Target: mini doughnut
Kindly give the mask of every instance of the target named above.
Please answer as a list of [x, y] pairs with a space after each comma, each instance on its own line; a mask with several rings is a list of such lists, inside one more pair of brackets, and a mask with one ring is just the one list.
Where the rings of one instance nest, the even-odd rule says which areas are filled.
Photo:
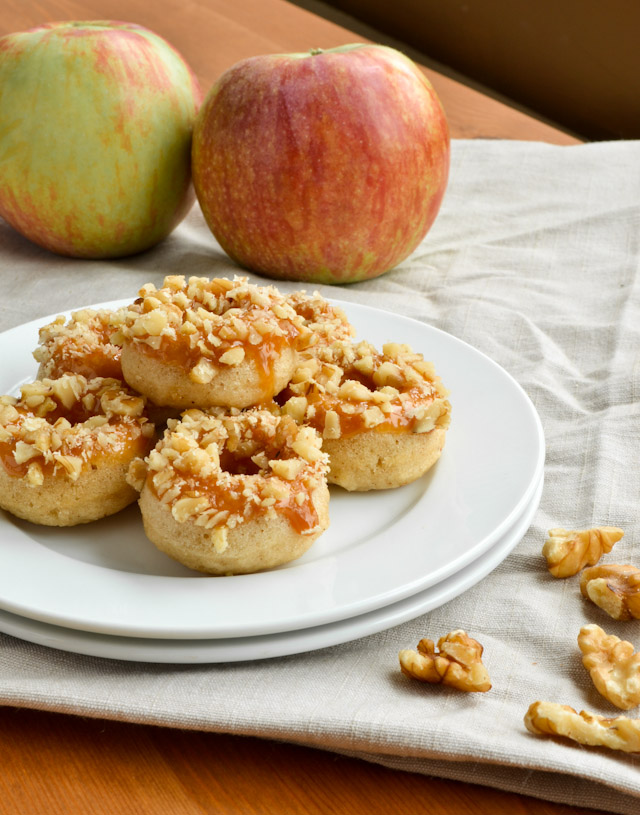
[[190, 568], [216, 575], [256, 572], [286, 563], [301, 556], [329, 525], [328, 508], [329, 494], [326, 482], [327, 456], [321, 450], [321, 440], [312, 428], [298, 426], [290, 417], [275, 415], [265, 410], [253, 409], [236, 414], [214, 415], [197, 410], [186, 411], [180, 422], [170, 421], [164, 437], [145, 460], [132, 463], [128, 481], [141, 490], [140, 505], [146, 534], [159, 549]]
[[293, 292], [285, 297], [287, 301], [302, 319], [305, 326], [310, 330], [311, 334], [303, 355], [314, 355], [315, 349], [329, 345], [335, 341], [349, 341], [356, 333], [354, 327], [350, 324], [346, 315], [340, 307], [330, 303], [318, 291], [309, 296], [305, 290]]
[[351, 491], [394, 488], [408, 483], [424, 474], [440, 456], [450, 418], [450, 405], [446, 398], [447, 394], [429, 362], [405, 344], [386, 343], [381, 354], [369, 343], [337, 342], [318, 351], [317, 357], [303, 360], [288, 386], [278, 397], [283, 413], [316, 429], [323, 436], [323, 448], [330, 457], [329, 481]]
[[[82, 375], [88, 379], [99, 377], [117, 379], [124, 384], [121, 363], [121, 348], [111, 342], [111, 336], [116, 330], [112, 324], [114, 313], [108, 310], [83, 309], [72, 313], [68, 321], [62, 316], [39, 330], [40, 344], [33, 353], [34, 358], [40, 363], [37, 379], [55, 379], [69, 373]], [[158, 427], [165, 426], [168, 418], [177, 418], [180, 412], [176, 409], [158, 406], [147, 400], [145, 415]]]
[[154, 404], [180, 408], [222, 406], [240, 408], [265, 404], [288, 383], [298, 360], [298, 347], [304, 344], [309, 333], [293, 309], [274, 287], [258, 287], [239, 277], [234, 280], [168, 276], [159, 290], [150, 283], [141, 289], [139, 299], [118, 314], [121, 329], [112, 339], [122, 345], [122, 368], [125, 381], [135, 390], [146, 395]]
[[154, 427], [143, 414], [144, 400], [125, 389], [120, 381], [104, 378], [87, 379], [79, 375], [65, 375], [55, 380], [45, 379], [22, 386], [20, 398], [0, 396], [0, 507], [21, 518], [35, 523], [53, 526], [70, 526], [95, 520], [114, 513], [136, 500], [137, 493], [126, 481], [127, 470], [132, 460], [147, 453], [155, 441]]
[[33, 353], [34, 358], [40, 363], [37, 378], [42, 379], [48, 378], [55, 379], [66, 373], [79, 374], [89, 379], [97, 377], [123, 379], [120, 361], [121, 348], [111, 343], [110, 338], [116, 329], [109, 323], [113, 313], [107, 310], [83, 309], [73, 312], [69, 320], [61, 316], [39, 330], [39, 345]]

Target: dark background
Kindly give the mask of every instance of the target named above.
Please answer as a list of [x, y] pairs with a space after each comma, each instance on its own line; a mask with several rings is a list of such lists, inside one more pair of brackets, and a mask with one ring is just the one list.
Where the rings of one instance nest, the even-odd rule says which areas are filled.
[[640, 138], [640, 0], [439, 0], [292, 0], [297, 4], [381, 42], [393, 37], [400, 49], [405, 43], [424, 57], [421, 61], [496, 96], [588, 140]]

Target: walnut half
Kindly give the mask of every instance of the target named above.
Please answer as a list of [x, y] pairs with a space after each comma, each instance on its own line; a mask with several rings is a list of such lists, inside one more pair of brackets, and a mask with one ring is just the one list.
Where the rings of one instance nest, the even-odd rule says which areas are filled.
[[617, 541], [621, 539], [624, 534], [623, 530], [615, 527], [602, 527], [579, 531], [556, 528], [549, 530], [548, 537], [543, 546], [542, 553], [546, 559], [549, 570], [554, 577], [564, 578], [576, 575], [583, 567], [597, 564], [603, 554], [609, 552]]
[[585, 569], [581, 576], [580, 587], [581, 593], [601, 608], [614, 619], [621, 620], [640, 619], [640, 569], [631, 565], [607, 564]]
[[433, 640], [424, 638], [418, 643], [417, 650], [402, 650], [399, 654], [400, 668], [405, 675], [423, 682], [447, 685], [466, 692], [486, 692], [492, 688], [488, 673], [481, 659], [483, 651], [482, 645], [461, 630], [455, 630], [440, 638], [437, 645], [440, 652], [436, 652]]
[[592, 624], [582, 627], [578, 637], [578, 644], [583, 655], [583, 665], [588, 671], [599, 693], [617, 707], [626, 710], [640, 704], [640, 653], [635, 654], [632, 643], [620, 639], [614, 635], [609, 635], [600, 627]]
[[584, 711], [577, 713], [572, 707], [549, 702], [536, 701], [529, 708], [524, 718], [525, 725], [529, 731], [536, 734], [555, 735], [565, 737], [584, 745], [593, 746], [603, 746], [615, 750], [631, 753], [640, 752], [640, 720], [625, 717], [607, 718]]

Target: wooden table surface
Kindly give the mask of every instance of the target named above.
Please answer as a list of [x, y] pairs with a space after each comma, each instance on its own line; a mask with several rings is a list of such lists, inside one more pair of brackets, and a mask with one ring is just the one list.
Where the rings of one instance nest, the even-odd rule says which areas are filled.
[[[0, 813], [117, 815], [126, 813], [238, 815], [242, 813], [343, 813], [369, 815], [392, 812], [402, 815], [426, 809], [431, 815], [477, 815], [490, 812], [496, 815], [578, 815], [576, 809], [482, 787], [383, 769], [368, 763], [312, 749], [237, 736], [174, 730], [6, 707], [0, 709]], [[191, 64], [205, 91], [222, 71], [240, 59], [262, 53], [299, 51], [359, 41], [363, 38], [282, 0], [105, 0], [3, 0], [0, 35], [54, 20], [115, 19], [143, 24], [170, 40]], [[446, 109], [453, 137], [515, 138], [570, 145], [577, 140], [431, 70], [426, 70]]]

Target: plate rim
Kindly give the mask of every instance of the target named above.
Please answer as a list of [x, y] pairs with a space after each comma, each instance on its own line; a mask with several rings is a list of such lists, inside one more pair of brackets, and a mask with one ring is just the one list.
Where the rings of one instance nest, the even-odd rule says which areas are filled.
[[[444, 605], [474, 587], [495, 570], [517, 547], [528, 530], [539, 507], [544, 485], [544, 473], [530, 503], [508, 531], [486, 552], [466, 567], [467, 575], [462, 569], [443, 581], [400, 601], [363, 614], [315, 627], [254, 637], [174, 640], [132, 638], [67, 628], [0, 610], [0, 632], [26, 641], [70, 653], [107, 659], [158, 664], [226, 664], [271, 659], [302, 654], [343, 644], [396, 627]], [[135, 648], [147, 649], [156, 655], [140, 657]], [[434, 601], [433, 593], [444, 586], [446, 592]], [[50, 637], [62, 638], [63, 644], [52, 644]], [[303, 646], [303, 639], [312, 640], [311, 647]]]
[[[331, 302], [343, 308], [348, 313], [351, 309], [369, 316], [383, 314], [394, 320], [413, 324], [416, 331], [439, 335], [443, 341], [481, 358], [513, 387], [527, 406], [535, 429], [538, 445], [536, 465], [527, 487], [516, 503], [496, 527], [468, 551], [451, 561], [446, 569], [428, 577], [422, 576], [392, 589], [383, 596], [379, 594], [375, 600], [369, 597], [351, 603], [345, 613], [344, 603], [341, 611], [336, 607], [299, 618], [294, 627], [298, 629], [313, 627], [360, 615], [403, 599], [443, 580], [472, 562], [489, 549], [513, 523], [530, 499], [544, 470], [545, 449], [544, 434], [541, 421], [529, 397], [514, 377], [486, 354], [463, 340], [432, 325], [398, 313], [358, 303], [329, 298]], [[243, 628], [207, 624], [204, 628], [191, 626], [187, 632], [183, 626], [175, 629], [133, 629], [129, 626], [115, 625], [111, 622], [89, 622], [49, 611], [43, 613], [0, 596], [0, 607], [19, 615], [61, 626], [120, 636], [138, 637], [199, 639], [205, 636], [214, 636], [218, 638], [272, 634], [292, 629], [291, 622], [263, 623], [249, 633], [241, 633]], [[38, 328], [54, 319], [58, 315], [48, 315], [19, 325], [0, 334], [0, 342], [13, 332], [37, 332]], [[131, 302], [131, 297], [69, 309], [62, 314], [67, 315], [81, 308], [117, 308]], [[193, 580], [193, 578], [161, 578], [141, 574], [136, 576], [144, 582], [145, 578], [156, 580]], [[314, 563], [307, 563], [293, 568], [301, 571], [312, 567]], [[101, 568], [84, 563], [83, 567], [90, 569]], [[286, 574], [286, 570], [275, 572], [280, 575]]]

